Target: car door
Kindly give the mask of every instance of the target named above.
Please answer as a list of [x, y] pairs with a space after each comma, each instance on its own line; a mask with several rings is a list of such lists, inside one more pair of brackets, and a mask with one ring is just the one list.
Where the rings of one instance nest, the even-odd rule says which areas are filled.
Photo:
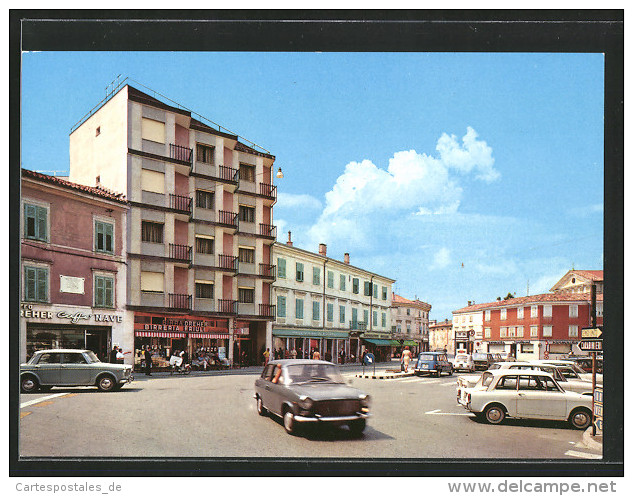
[[60, 382], [61, 353], [57, 352], [46, 352], [41, 354], [37, 363], [34, 367], [42, 385], [58, 385]]
[[263, 404], [266, 409], [273, 411], [271, 408], [271, 384], [272, 376], [275, 366], [274, 364], [267, 364], [262, 374], [261, 378], [257, 381], [258, 389]]
[[518, 395], [517, 390], [518, 375], [506, 375], [499, 378], [496, 384], [490, 399], [495, 402], [499, 402], [506, 408], [507, 412], [510, 416], [516, 416], [517, 399]]
[[283, 402], [286, 398], [287, 391], [285, 385], [285, 374], [280, 364], [273, 368], [272, 377], [269, 385], [269, 389], [268, 393], [269, 397], [269, 409], [276, 413], [281, 414]]
[[519, 379], [519, 384], [517, 404], [517, 416], [528, 418], [539, 418], [564, 419], [566, 411], [566, 400], [565, 395], [549, 376], [523, 375]]
[[92, 376], [93, 369], [88, 363], [86, 359], [82, 353], [69, 352], [62, 354], [62, 358], [60, 378], [60, 384], [65, 385], [90, 385], [94, 383], [94, 379]]

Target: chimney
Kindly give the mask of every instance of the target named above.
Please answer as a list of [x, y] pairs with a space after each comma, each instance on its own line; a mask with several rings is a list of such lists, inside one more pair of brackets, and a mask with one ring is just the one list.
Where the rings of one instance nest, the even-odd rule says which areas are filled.
[[327, 256], [327, 248], [326, 244], [322, 243], [320, 243], [319, 246], [319, 254], [323, 256]]
[[96, 177], [96, 181], [95, 179], [96, 187], [98, 187], [100, 186], [100, 175], [99, 175], [97, 176]]
[[288, 231], [288, 240], [286, 244], [288, 245], [286, 246], [291, 246], [292, 248], [293, 244], [291, 240], [291, 231]]
[[345, 253], [344, 256], [344, 263], [349, 265], [350, 263], [349, 253]]
[[468, 302], [468, 306], [471, 306], [472, 305], [472, 301], [469, 300]]

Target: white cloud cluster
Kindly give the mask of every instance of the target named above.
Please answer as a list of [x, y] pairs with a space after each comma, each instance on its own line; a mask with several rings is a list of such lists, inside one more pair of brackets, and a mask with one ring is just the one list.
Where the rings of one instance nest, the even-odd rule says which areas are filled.
[[277, 198], [276, 208], [301, 208], [318, 209], [322, 208], [322, 204], [320, 200], [308, 194], [294, 194], [279, 192]]

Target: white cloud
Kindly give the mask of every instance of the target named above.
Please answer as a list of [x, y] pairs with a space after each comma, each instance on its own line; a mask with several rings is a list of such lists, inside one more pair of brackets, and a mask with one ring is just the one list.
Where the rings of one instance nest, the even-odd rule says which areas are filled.
[[277, 204], [275, 205], [275, 209], [292, 208], [303, 208], [318, 209], [322, 208], [322, 203], [316, 198], [308, 194], [297, 194], [285, 193], [279, 192], [277, 198]]
[[429, 268], [430, 270], [434, 270], [446, 268], [452, 261], [449, 248], [443, 247], [434, 254], [433, 262]]
[[445, 132], [438, 141], [436, 149], [440, 154], [440, 160], [448, 167], [457, 170], [462, 173], [469, 173], [474, 170], [477, 172], [477, 178], [488, 182], [492, 182], [500, 177], [500, 173], [493, 168], [494, 162], [492, 155], [492, 150], [485, 141], [478, 140], [478, 135], [473, 128], [468, 127], [466, 135], [462, 139], [463, 145], [460, 145], [455, 135], [448, 136]]

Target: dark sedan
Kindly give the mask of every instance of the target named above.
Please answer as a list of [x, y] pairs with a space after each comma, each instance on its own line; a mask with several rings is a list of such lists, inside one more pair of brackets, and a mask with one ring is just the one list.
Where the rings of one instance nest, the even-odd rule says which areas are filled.
[[270, 413], [282, 418], [284, 427], [288, 433], [294, 434], [299, 425], [310, 423], [327, 423], [333, 425], [348, 425], [353, 433], [359, 435], [364, 430], [369, 413], [370, 396], [362, 391], [347, 385], [335, 364], [319, 360], [289, 360], [272, 360], [265, 367], [261, 375], [255, 382], [255, 398], [257, 402], [257, 411], [262, 416]]

